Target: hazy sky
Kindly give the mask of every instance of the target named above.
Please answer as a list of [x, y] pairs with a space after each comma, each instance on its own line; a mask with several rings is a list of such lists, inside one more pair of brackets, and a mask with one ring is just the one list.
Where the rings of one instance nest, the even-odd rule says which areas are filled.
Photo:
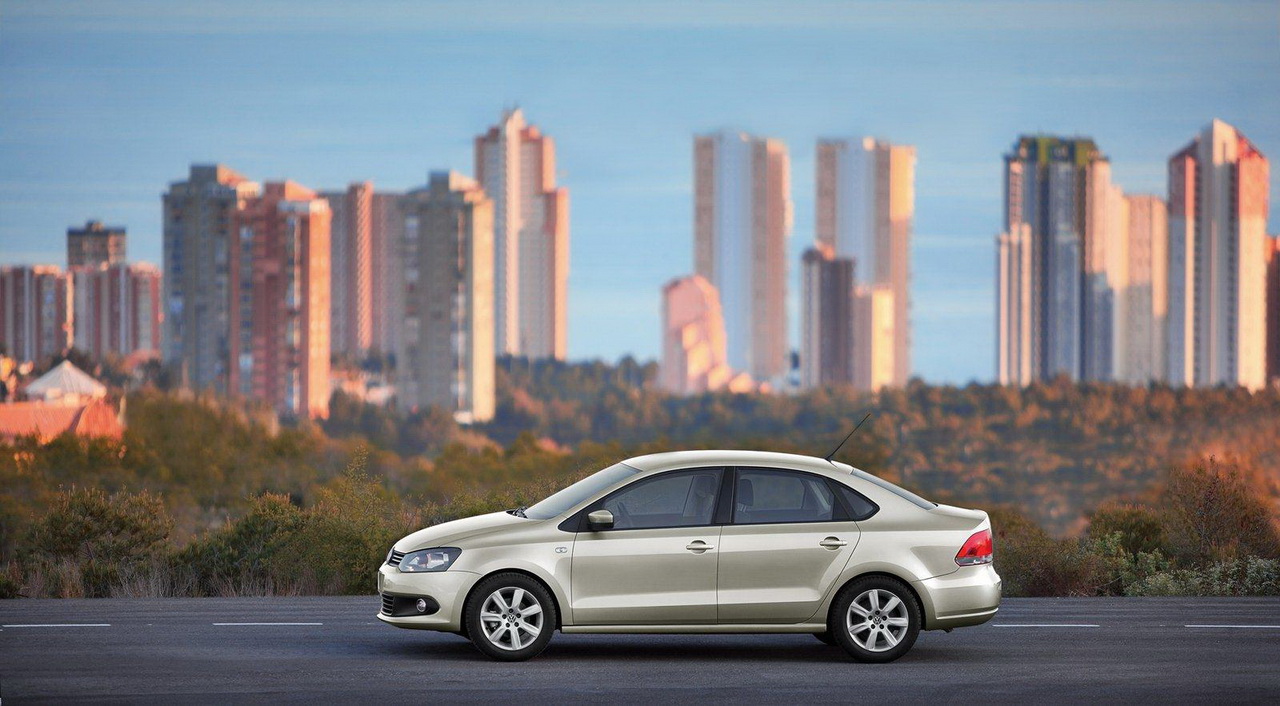
[[[783, 138], [791, 150], [796, 219], [790, 250], [793, 330], [799, 254], [813, 240], [813, 146], [818, 137], [871, 135], [918, 146], [912, 292], [915, 372], [929, 381], [962, 382], [993, 377], [994, 235], [1001, 226], [1001, 156], [1021, 132], [1046, 131], [1093, 136], [1112, 160], [1114, 176], [1129, 192], [1165, 192], [1165, 159], [1214, 116], [1233, 123], [1274, 159], [1280, 154], [1280, 2], [1032, 2], [688, 2], [351, 2], [274, 0], [195, 2], [0, 2], [0, 262], [65, 262], [64, 229], [92, 218], [128, 226], [130, 259], [160, 261], [160, 194], [194, 162], [221, 161], [257, 180], [291, 178], [315, 189], [371, 178], [380, 188], [403, 189], [423, 184], [429, 169], [472, 171], [472, 139], [513, 103], [558, 141], [560, 182], [571, 189], [570, 355], [574, 358], [659, 354], [659, 286], [692, 268], [691, 135], [726, 127]], [[1279, 174], [1270, 195], [1280, 211]]]

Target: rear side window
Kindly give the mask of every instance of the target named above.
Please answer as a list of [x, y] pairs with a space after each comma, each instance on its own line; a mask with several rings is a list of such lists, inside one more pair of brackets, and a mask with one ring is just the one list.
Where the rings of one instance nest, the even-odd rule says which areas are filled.
[[867, 498], [852, 489], [837, 482], [832, 482], [847, 508], [852, 519], [861, 521], [867, 519], [876, 513], [879, 508]]
[[743, 469], [738, 472], [734, 504], [734, 524], [747, 524], [797, 523], [831, 521], [835, 519], [836, 507], [834, 495], [823, 479], [812, 475], [779, 470], [759, 469]]

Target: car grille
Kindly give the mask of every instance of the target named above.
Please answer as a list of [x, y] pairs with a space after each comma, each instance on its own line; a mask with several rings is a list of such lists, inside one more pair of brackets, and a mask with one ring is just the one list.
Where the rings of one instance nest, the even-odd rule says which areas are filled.
[[395, 606], [395, 597], [387, 594], [381, 594], [382, 606], [381, 611], [383, 615], [387, 615], [389, 616], [393, 614]]
[[405, 553], [392, 550], [387, 561], [387, 565], [398, 566], [401, 561], [404, 557]]

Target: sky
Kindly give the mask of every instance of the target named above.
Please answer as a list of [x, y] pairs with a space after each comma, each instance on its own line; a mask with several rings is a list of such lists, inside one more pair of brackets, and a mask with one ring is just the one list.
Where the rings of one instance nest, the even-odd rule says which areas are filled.
[[[395, 191], [422, 185], [432, 169], [473, 172], [472, 140], [515, 104], [557, 142], [559, 181], [571, 191], [570, 358], [658, 357], [661, 284], [692, 270], [692, 136], [727, 128], [783, 139], [790, 148], [795, 224], [789, 245], [791, 325], [796, 329], [799, 256], [813, 241], [815, 142], [820, 138], [870, 135], [917, 147], [916, 201], [911, 270], [914, 373], [931, 382], [960, 384], [994, 378], [994, 236], [1002, 226], [1002, 158], [1019, 134], [1037, 132], [1092, 136], [1113, 162], [1113, 178], [1130, 193], [1165, 193], [1166, 159], [1215, 116], [1236, 125], [1268, 156], [1280, 155], [1280, 2], [1035, 1], [758, 2], [753, 0], [632, 2], [565, 0], [358, 3], [312, 0], [191, 2], [0, 0], [0, 263], [65, 263], [65, 230], [92, 218], [128, 227], [130, 260], [161, 261], [161, 193], [194, 163], [222, 162], [258, 181], [290, 178], [314, 189], [335, 189], [358, 179]], [[1272, 180], [1271, 203], [1280, 205], [1280, 177]]]

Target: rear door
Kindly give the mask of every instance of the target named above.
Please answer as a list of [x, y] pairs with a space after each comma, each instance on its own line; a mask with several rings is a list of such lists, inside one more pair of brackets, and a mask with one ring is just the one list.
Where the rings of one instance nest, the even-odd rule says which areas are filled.
[[782, 469], [740, 468], [734, 474], [732, 522], [721, 529], [718, 580], [718, 622], [723, 623], [800, 623], [815, 615], [826, 593], [843, 570], [858, 541], [860, 533], [841, 502], [837, 500], [827, 479], [817, 474]]
[[663, 473], [643, 478], [586, 507], [583, 514], [598, 509], [610, 510], [616, 520], [613, 529], [579, 531], [575, 538], [572, 561], [570, 601], [574, 625], [716, 624], [716, 585], [720, 527], [712, 523], [723, 470], [716, 467]]

